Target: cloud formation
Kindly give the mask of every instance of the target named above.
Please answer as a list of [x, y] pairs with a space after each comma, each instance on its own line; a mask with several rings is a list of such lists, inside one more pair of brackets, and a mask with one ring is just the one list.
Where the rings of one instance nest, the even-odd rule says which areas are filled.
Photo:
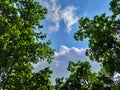
[[61, 70], [66, 70], [66, 69], [68, 65], [69, 61], [77, 62], [78, 60], [82, 61], [86, 61], [90, 62], [90, 63], [92, 66], [92, 70], [94, 71], [98, 71], [100, 68], [99, 64], [96, 62], [91, 61], [85, 54], [86, 50], [85, 48], [81, 48], [79, 49], [75, 47], [70, 47], [70, 48], [64, 45], [61, 45], [59, 51], [57, 52], [55, 52], [55, 56], [53, 62], [49, 65], [47, 62], [47, 61], [40, 62], [34, 65], [35, 71], [38, 71], [46, 67], [51, 66], [54, 68], [54, 67], [59, 68], [63, 69]]
[[86, 48], [81, 48], [79, 49], [75, 47], [72, 47], [70, 48], [64, 45], [63, 44], [60, 48], [59, 52], [57, 52], [56, 51], [54, 60], [60, 63], [55, 63], [58, 65], [56, 66], [62, 67], [66, 67], [64, 69], [67, 67], [70, 60], [74, 62], [77, 62], [78, 60], [82, 61], [86, 61], [90, 62], [90, 63], [92, 66], [92, 70], [94, 71], [98, 71], [100, 68], [99, 64], [96, 62], [91, 61], [85, 54], [86, 50]]
[[70, 48], [64, 45], [61, 45], [59, 51], [54, 53], [56, 54], [55, 55], [54, 59], [50, 65], [45, 61], [41, 62], [40, 62], [37, 64], [33, 65], [35, 69], [34, 71], [38, 71], [45, 68], [46, 67], [50, 66], [53, 71], [52, 77], [51, 79], [54, 84], [55, 84], [55, 79], [58, 77], [63, 77], [61, 76], [68, 77], [70, 73], [67, 71], [67, 69], [69, 61], [77, 62], [78, 60], [83, 61], [89, 61], [92, 66], [92, 70], [95, 71], [99, 71], [100, 67], [100, 66], [97, 62], [93, 62], [89, 60], [89, 58], [85, 56], [86, 49], [84, 48], [79, 48], [81, 49], [74, 47], [70, 47]]
[[48, 9], [47, 18], [49, 21], [53, 23], [53, 25], [51, 26], [49, 26], [49, 30], [52, 32], [53, 31], [58, 31], [60, 27], [60, 23], [61, 19], [60, 14], [59, 16], [61, 6], [57, 4], [56, 0], [50, 0], [50, 2], [44, 1], [44, 4], [47, 9]]
[[79, 18], [75, 15], [76, 13], [75, 12], [77, 8], [76, 8], [73, 6], [70, 6], [66, 7], [64, 10], [63, 8], [61, 15], [62, 13], [61, 17], [62, 15], [62, 20], [63, 18], [65, 25], [66, 23], [67, 30], [69, 33], [72, 29], [72, 26], [76, 23], [77, 23]]
[[85, 56], [85, 53], [86, 49], [81, 49], [83, 48], [79, 49], [75, 47], [72, 47], [70, 48], [64, 45], [61, 45], [59, 51], [60, 52], [55, 52], [55, 56], [54, 60], [59, 61], [59, 65], [61, 66], [66, 63], [67, 63], [67, 65], [70, 60], [75, 61], [82, 60], [85, 61], [83, 60], [88, 60], [89, 58]]
[[77, 56], [77, 59], [83, 59], [88, 60], [88, 57], [85, 56], [85, 51], [87, 50], [82, 48], [80, 49], [79, 49], [75, 47], [68, 48], [67, 46], [63, 45], [61, 45], [60, 48], [59, 52], [56, 52], [55, 55], [55, 59], [61, 57], [62, 56], [66, 56], [68, 61], [68, 59], [72, 60], [75, 60]]
[[76, 15], [76, 9], [78, 9], [74, 6], [68, 6], [63, 9], [62, 9], [61, 5], [57, 3], [57, 0], [52, 0], [48, 1], [44, 1], [43, 5], [44, 3], [44, 5], [48, 10], [47, 16], [47, 20], [53, 24], [49, 26], [50, 33], [51, 32], [56, 31], [54, 32], [59, 31], [61, 21], [63, 20], [65, 25], [66, 25], [67, 32], [70, 32], [72, 29], [72, 27], [76, 22], [77, 24], [78, 18]]

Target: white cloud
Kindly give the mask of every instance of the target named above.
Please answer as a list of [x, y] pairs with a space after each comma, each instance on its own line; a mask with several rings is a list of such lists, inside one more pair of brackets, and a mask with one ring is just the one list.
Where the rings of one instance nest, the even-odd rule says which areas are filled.
[[100, 66], [97, 62], [93, 62], [89, 60], [89, 58], [85, 56], [86, 48], [79, 48], [81, 49], [74, 47], [70, 47], [70, 48], [64, 45], [61, 45], [59, 51], [57, 52], [55, 52], [55, 55], [54, 59], [50, 65], [46, 62], [48, 61], [39, 62], [38, 64], [32, 65], [36, 68], [35, 69], [34, 71], [38, 71], [45, 68], [46, 67], [50, 66], [53, 71], [52, 77], [51, 79], [54, 84], [55, 84], [55, 78], [65, 76], [63, 77], [68, 77], [70, 73], [67, 71], [68, 64], [70, 60], [74, 62], [77, 62], [78, 60], [85, 61], [89, 61], [92, 66], [92, 70], [95, 71], [99, 71], [100, 67]]
[[98, 71], [100, 68], [99, 64], [96, 62], [95, 61], [93, 62], [90, 60], [89, 59], [85, 54], [86, 50], [86, 48], [79, 48], [81, 49], [74, 47], [72, 47], [70, 48], [64, 45], [63, 44], [60, 48], [59, 52], [57, 52], [56, 51], [54, 60], [59, 62], [60, 63], [55, 63], [53, 64], [57, 64], [57, 68], [58, 66], [63, 68], [66, 69], [66, 67], [67, 67], [70, 60], [74, 62], [77, 62], [78, 60], [85, 61], [89, 61], [92, 66], [92, 70], [94, 71]]
[[88, 57], [85, 56], [85, 53], [86, 49], [80, 48], [82, 49], [75, 48], [77, 47], [72, 47], [70, 48], [64, 45], [62, 45], [61, 47], [60, 45], [60, 49], [59, 52], [55, 52], [55, 56], [54, 60], [56, 60], [60, 62], [59, 64], [66, 62], [64, 63], [66, 63], [70, 61], [71, 60], [75, 61], [78, 60], [88, 60]]
[[40, 62], [36, 64], [34, 64], [34, 66], [35, 70], [33, 71], [38, 71], [46, 67], [51, 66], [54, 68], [57, 67], [57, 68], [61, 68], [62, 70], [66, 70], [67, 67], [70, 60], [74, 62], [77, 62], [78, 60], [85, 61], [89, 61], [92, 66], [92, 70], [94, 71], [98, 71], [100, 68], [99, 64], [96, 62], [95, 61], [93, 62], [90, 60], [89, 59], [85, 54], [86, 50], [86, 48], [79, 48], [81, 49], [74, 47], [70, 47], [70, 48], [64, 45], [61, 45], [59, 51], [60, 52], [55, 52], [55, 56], [54, 59], [50, 65], [47, 63], [47, 61]]
[[60, 49], [59, 52], [55, 52], [55, 57], [59, 56], [60, 55], [65, 55], [65, 53], [69, 51], [69, 48], [63, 45], [59, 47], [61, 48]]
[[55, 25], [49, 26], [49, 30], [52, 32], [53, 31], [58, 31], [60, 27], [60, 23], [61, 19], [60, 14], [60, 10], [61, 6], [57, 4], [56, 0], [50, 0], [50, 2], [44, 1], [44, 4], [47, 9], [48, 9], [47, 18], [47, 19], [53, 23]]
[[43, 62], [39, 62], [36, 64], [32, 64], [34, 68], [33, 72], [37, 72], [49, 66], [50, 66], [47, 61], [41, 61]]
[[73, 6], [70, 6], [66, 7], [64, 10], [63, 8], [61, 15], [62, 13], [62, 20], [63, 18], [65, 25], [66, 23], [67, 28], [67, 32], [70, 32], [72, 30], [72, 26], [76, 23], [77, 23], [77, 22], [79, 18], [75, 15], [76, 13], [75, 12], [77, 8], [76, 8]]
[[70, 32], [72, 29], [72, 27], [76, 22], [77, 24], [78, 18], [76, 15], [76, 9], [78, 9], [74, 6], [68, 6], [63, 9], [62, 9], [60, 4], [57, 3], [57, 0], [51, 0], [48, 2], [49, 1], [44, 1], [44, 5], [48, 10], [47, 16], [47, 20], [51, 22], [53, 24], [48, 27], [50, 31], [51, 32], [56, 31], [54, 32], [59, 31], [61, 21], [63, 20], [66, 26], [67, 30], [67, 32]]

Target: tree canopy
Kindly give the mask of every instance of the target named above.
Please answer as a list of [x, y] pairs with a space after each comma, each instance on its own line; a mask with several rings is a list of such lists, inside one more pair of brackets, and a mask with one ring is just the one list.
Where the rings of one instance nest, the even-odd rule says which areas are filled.
[[103, 67], [107, 70], [104, 70], [110, 74], [110, 75], [114, 75], [114, 72], [116, 72], [120, 73], [120, 65], [119, 67], [120, 61], [119, 62], [120, 56], [120, 41], [119, 37], [120, 27], [120, 19], [118, 18], [120, 13], [118, 9], [120, 9], [120, 7], [119, 0], [112, 0], [110, 4], [110, 10], [112, 10], [113, 14], [114, 15], [108, 16], [107, 17], [105, 13], [99, 16], [98, 15], [94, 17], [94, 18], [90, 20], [89, 18], [85, 17], [84, 19], [82, 16], [79, 20], [79, 30], [75, 33], [74, 38], [77, 40], [83, 40], [84, 38], [88, 38], [89, 40], [89, 49], [86, 51], [86, 55], [89, 56], [91, 60], [95, 60], [102, 63]]
[[57, 87], [56, 90], [111, 90], [111, 89], [113, 82], [112, 78], [108, 76], [106, 76], [104, 72], [100, 71], [97, 73], [98, 72], [94, 72], [91, 70], [91, 66], [88, 61], [84, 62], [78, 61], [79, 62], [75, 63], [71, 61], [70, 60], [67, 70], [70, 71], [70, 76], [64, 80], [64, 78], [58, 78], [56, 79], [56, 83], [55, 87]]
[[[54, 53], [54, 52], [50, 47], [51, 42], [48, 40], [46, 40], [46, 35], [42, 33], [41, 29], [39, 28], [42, 28], [40, 21], [44, 19], [47, 12], [47, 9], [43, 8], [40, 4], [41, 3], [36, 2], [33, 0], [1, 0], [0, 3], [0, 80], [0, 88], [2, 88], [4, 90], [32, 90], [33, 87], [37, 88], [34, 90], [41, 90], [40, 87], [43, 88], [45, 88], [45, 90], [50, 90], [50, 88], [48, 88], [51, 84], [48, 77], [50, 77], [51, 72], [49, 68], [46, 69], [37, 73], [33, 73], [33, 68], [32, 63], [36, 63], [39, 61], [46, 60], [50, 63], [53, 57]], [[36, 83], [39, 82], [41, 83]], [[37, 28], [37, 32], [36, 30]], [[44, 75], [44, 79], [43, 77]]]

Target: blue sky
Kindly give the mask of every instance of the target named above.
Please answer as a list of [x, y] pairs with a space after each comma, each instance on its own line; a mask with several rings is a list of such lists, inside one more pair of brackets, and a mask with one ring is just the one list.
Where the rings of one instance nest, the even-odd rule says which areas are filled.
[[46, 66], [50, 66], [53, 71], [53, 74], [51, 79], [54, 85], [55, 83], [55, 81], [54, 81], [56, 77], [62, 77], [62, 76], [66, 77], [70, 74], [69, 73], [66, 69], [68, 65], [68, 62], [71, 60], [75, 62], [79, 60], [83, 61], [88, 60], [92, 65], [92, 70], [94, 71], [98, 71], [99, 69], [99, 65], [95, 62], [90, 61], [88, 57], [85, 56], [85, 51], [88, 47], [88, 41], [87, 39], [83, 41], [75, 41], [73, 37], [74, 33], [78, 30], [78, 21], [80, 17], [86, 17], [86, 16], [92, 19], [95, 15], [99, 15], [103, 13], [105, 13], [108, 15], [112, 14], [109, 11], [109, 4], [110, 0], [36, 0], [42, 3], [42, 5], [48, 9], [48, 14], [46, 15], [46, 19], [42, 21], [43, 26], [44, 26], [42, 30], [47, 34], [47, 38], [51, 40], [52, 44], [51, 46], [54, 50], [55, 48], [55, 56], [53, 62], [49, 65], [46, 61], [42, 62], [37, 63], [39, 64], [34, 65], [36, 71], [40, 70], [41, 68], [45, 68]]

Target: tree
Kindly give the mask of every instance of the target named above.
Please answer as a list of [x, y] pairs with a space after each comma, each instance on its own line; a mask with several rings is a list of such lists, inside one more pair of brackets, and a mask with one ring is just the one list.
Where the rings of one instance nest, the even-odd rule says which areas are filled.
[[119, 16], [120, 12], [120, 0], [112, 0], [110, 4], [111, 8], [110, 6], [110, 10], [114, 13], [112, 14], [116, 17], [117, 16]]
[[70, 75], [67, 79], [63, 81], [63, 78], [57, 78], [56, 81], [56, 85], [54, 85], [58, 87], [56, 88], [54, 89], [56, 90], [111, 90], [113, 82], [112, 78], [108, 76], [106, 76], [104, 72], [100, 71], [97, 73], [91, 71], [91, 67], [89, 63], [90, 62], [85, 61], [87, 62], [83, 62], [77, 61], [79, 62], [75, 63], [71, 61], [72, 62], [69, 62], [68, 68], [67, 68], [69, 72], [70, 70]]
[[[39, 29], [42, 28], [40, 21], [45, 18], [45, 14], [47, 13], [47, 10], [41, 6], [38, 2], [36, 2], [33, 0], [1, 0], [0, 3], [0, 80], [0, 87], [4, 90], [32, 90], [29, 88], [35, 88], [33, 87], [37, 86], [36, 90], [41, 90], [38, 88], [42, 85], [45, 89], [46, 88], [45, 90], [49, 90], [51, 89], [47, 88], [51, 86], [49, 79], [51, 72], [49, 69], [50, 68], [41, 71], [37, 73], [33, 73], [33, 68], [32, 63], [36, 63], [45, 59], [46, 60], [50, 63], [53, 57], [54, 53], [54, 52], [50, 47], [51, 42], [48, 40], [46, 40], [46, 35], [42, 33], [43, 32]], [[37, 82], [45, 82], [43, 83], [35, 83]], [[45, 81], [43, 81], [39, 80], [41, 79]], [[38, 29], [37, 31], [35, 30]]]
[[119, 15], [120, 13], [120, 0], [112, 0], [110, 4], [110, 10], [112, 10], [113, 14], [112, 16], [106, 16], [106, 14], [105, 13], [99, 16], [98, 15], [96, 16], [91, 20], [88, 18], [83, 18], [83, 17], [79, 19], [79, 25], [80, 23], [79, 30], [75, 33], [74, 38], [77, 40], [83, 40], [85, 38], [89, 38], [89, 48], [86, 52], [86, 55], [90, 57], [91, 60], [95, 60], [102, 63], [103, 67], [107, 73], [108, 74], [112, 76], [113, 76], [115, 72], [116, 72], [120, 73], [120, 41], [120, 23]]
[[52, 75], [52, 71], [48, 68], [44, 68], [46, 69], [40, 71], [36, 73], [33, 73], [33, 76], [29, 82], [30, 88], [29, 86], [29, 90], [52, 90], [52, 85], [50, 79], [49, 81], [50, 75], [51, 73]]
[[64, 81], [64, 77], [60, 78], [56, 78], [55, 82], [56, 80], [56, 85], [54, 87], [55, 90], [61, 90], [62, 85], [63, 87]]
[[90, 82], [89, 78], [90, 79], [92, 75], [90, 68], [91, 67], [89, 63], [87, 62], [82, 62], [78, 61], [77, 63], [71, 62], [70, 61], [67, 69], [67, 70], [71, 72], [71, 74], [69, 78], [68, 79], [65, 84], [69, 84], [67, 86], [71, 88], [73, 90], [77, 89], [77, 90], [81, 89], [85, 89], [89, 87], [91, 82]]

